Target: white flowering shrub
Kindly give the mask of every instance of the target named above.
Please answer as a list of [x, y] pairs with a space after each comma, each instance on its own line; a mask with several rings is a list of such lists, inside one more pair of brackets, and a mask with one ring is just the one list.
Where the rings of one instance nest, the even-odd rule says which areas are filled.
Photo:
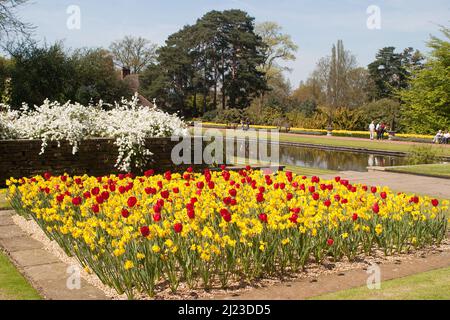
[[19, 117], [19, 113], [16, 111], [11, 111], [8, 105], [0, 104], [0, 140], [10, 139], [14, 139], [18, 137], [19, 135], [17, 131], [16, 130], [15, 122], [18, 117]]
[[187, 126], [179, 117], [163, 112], [155, 107], [151, 108], [139, 105], [137, 94], [129, 101], [124, 99], [106, 111], [102, 102], [96, 105], [85, 106], [68, 102], [63, 104], [46, 100], [43, 105], [37, 107], [31, 111], [25, 104], [20, 112], [12, 111], [7, 106], [3, 106], [4, 111], [0, 113], [0, 139], [40, 139], [42, 143], [41, 153], [45, 152], [46, 147], [50, 141], [57, 141], [59, 146], [61, 141], [68, 141], [73, 148], [72, 151], [75, 155], [82, 140], [95, 137], [102, 137], [114, 139], [119, 151], [116, 166], [119, 170], [130, 171], [133, 165], [138, 168], [146, 164], [152, 154], [151, 150], [147, 149], [145, 145], [146, 139], [156, 137], [184, 136], [188, 134]]

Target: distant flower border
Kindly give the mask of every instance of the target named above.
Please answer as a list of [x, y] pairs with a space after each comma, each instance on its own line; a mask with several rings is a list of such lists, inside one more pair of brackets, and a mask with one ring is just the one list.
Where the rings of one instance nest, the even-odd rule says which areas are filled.
[[[333, 135], [341, 136], [356, 137], [365, 137], [369, 138], [370, 136], [369, 131], [362, 131], [340, 130], [333, 130]], [[291, 133], [303, 133], [301, 132], [310, 133], [322, 134], [325, 135], [328, 131], [325, 129], [313, 129], [305, 128], [293, 127], [289, 129]], [[412, 134], [408, 134], [396, 133], [396, 137], [408, 139], [433, 139], [433, 135]], [[250, 128], [261, 129], [277, 129], [277, 126], [255, 125], [251, 125]], [[227, 127], [227, 125], [222, 123], [202, 122], [203, 126], [208, 126]]]

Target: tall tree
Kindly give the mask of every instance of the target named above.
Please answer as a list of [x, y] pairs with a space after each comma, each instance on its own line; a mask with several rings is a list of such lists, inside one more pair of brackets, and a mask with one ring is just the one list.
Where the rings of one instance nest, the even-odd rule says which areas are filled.
[[[262, 39], [262, 40], [265, 45], [263, 49], [264, 60], [260, 67], [260, 68], [265, 75], [266, 80], [271, 90], [276, 89], [270, 86], [271, 81], [274, 77], [276, 79], [275, 83], [279, 83], [278, 79], [282, 75], [282, 71], [291, 69], [280, 65], [280, 61], [295, 61], [296, 57], [295, 54], [298, 49], [298, 47], [292, 40], [291, 36], [282, 32], [282, 27], [275, 22], [268, 21], [256, 25], [256, 32]], [[260, 109], [264, 103], [264, 90], [259, 97], [259, 105]]]
[[400, 53], [395, 53], [395, 47], [384, 47], [377, 52], [376, 58], [368, 67], [369, 72], [373, 82], [375, 83], [374, 89], [371, 93], [371, 98], [376, 99], [387, 98], [391, 98], [395, 96], [397, 90], [403, 89], [407, 87], [409, 78], [412, 72], [421, 68], [422, 67], [423, 55], [418, 51], [410, 47], [405, 49]]
[[152, 43], [148, 40], [141, 37], [127, 36], [120, 40], [113, 42], [110, 46], [110, 50], [113, 55], [116, 64], [123, 68], [127, 68], [133, 73], [137, 74], [156, 61], [156, 55], [157, 45]]
[[19, 35], [23, 35], [28, 36], [32, 29], [33, 29], [32, 25], [21, 21], [17, 16], [16, 11], [18, 7], [23, 5], [30, 1], [26, 0], [0, 0], [0, 38], [14, 36]]
[[[8, 47], [12, 59], [6, 64], [7, 76], [11, 78], [11, 103], [13, 108], [20, 108], [23, 102], [27, 103], [30, 107], [41, 104], [46, 98], [63, 102], [70, 100], [86, 104], [90, 102], [96, 102], [101, 99], [108, 103], [112, 103], [132, 94], [129, 88], [120, 80], [110, 55], [103, 49], [80, 49], [71, 54], [64, 49], [62, 43], [40, 46], [34, 42], [24, 42]], [[2, 68], [0, 62], [0, 78]]]
[[403, 123], [407, 131], [416, 133], [433, 134], [438, 130], [448, 130], [450, 127], [450, 29], [443, 27], [441, 30], [444, 36], [443, 40], [433, 35], [428, 43], [428, 47], [432, 49], [431, 53], [424, 67], [413, 72], [410, 84], [410, 86], [400, 92], [400, 96], [404, 103], [402, 115], [403, 117]]
[[[254, 19], [244, 12], [239, 10], [230, 10], [222, 12], [212, 11], [206, 14], [192, 26], [186, 26], [181, 30], [169, 37], [164, 47], [159, 50], [158, 63], [147, 70], [142, 78], [146, 95], [160, 93], [161, 105], [181, 111], [185, 115], [191, 115], [202, 114], [211, 108], [217, 108], [220, 96], [222, 101], [221, 105], [222, 109], [247, 107], [255, 96], [267, 88], [264, 75], [258, 68], [264, 58], [262, 51], [264, 45], [260, 37], [254, 33]], [[188, 108], [194, 109], [189, 113]], [[198, 106], [199, 97], [201, 102]]]
[[266, 78], [268, 81], [275, 71], [288, 70], [288, 67], [283, 67], [278, 63], [281, 61], [296, 61], [296, 58], [295, 54], [298, 49], [298, 47], [292, 40], [290, 35], [282, 33], [282, 27], [275, 22], [264, 22], [256, 25], [256, 33], [261, 37], [263, 42], [265, 45], [263, 52], [264, 56], [264, 60], [261, 66], [262, 71], [266, 74]]

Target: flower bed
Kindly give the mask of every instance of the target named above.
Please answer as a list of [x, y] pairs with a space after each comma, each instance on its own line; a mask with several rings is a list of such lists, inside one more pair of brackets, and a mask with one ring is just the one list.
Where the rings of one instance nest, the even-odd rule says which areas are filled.
[[98, 275], [102, 282], [131, 297], [136, 293], [154, 294], [158, 284], [166, 281], [175, 292], [181, 281], [192, 287], [200, 286], [207, 288], [218, 281], [223, 286], [236, 279], [251, 279], [298, 271], [310, 261], [320, 262], [328, 256], [338, 261], [346, 257], [350, 260], [362, 253], [369, 255], [375, 249], [382, 249], [386, 255], [441, 243], [446, 235], [448, 202], [393, 192], [387, 188], [373, 187], [353, 184], [338, 177], [330, 181], [322, 181], [319, 177], [307, 178], [287, 172], [272, 176], [248, 168], [239, 172], [232, 172], [224, 168], [218, 172], [193, 173], [190, 169], [183, 174], [154, 175], [151, 170], [141, 177], [134, 177], [130, 174], [104, 177], [77, 177], [44, 175], [28, 179], [10, 179], [8, 196], [14, 209], [22, 216], [34, 219], [50, 239], [56, 240], [68, 255], [76, 256], [81, 264]]

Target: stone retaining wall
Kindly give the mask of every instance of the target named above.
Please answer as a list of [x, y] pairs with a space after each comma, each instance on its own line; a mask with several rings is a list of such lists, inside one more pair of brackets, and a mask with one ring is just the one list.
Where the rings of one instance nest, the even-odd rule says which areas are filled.
[[[44, 154], [39, 155], [41, 148], [41, 140], [6, 140], [0, 141], [0, 187], [5, 186], [5, 181], [11, 177], [28, 177], [48, 171], [54, 174], [62, 174], [65, 172], [72, 175], [79, 175], [86, 174], [96, 176], [106, 175], [119, 172], [114, 166], [118, 155], [118, 149], [114, 144], [114, 140], [98, 138], [81, 141], [77, 154], [72, 154], [72, 146], [67, 142], [62, 142], [59, 148], [56, 142], [49, 143]], [[163, 172], [167, 170], [178, 171], [185, 169], [187, 165], [179, 166], [175, 166], [171, 160], [171, 156], [172, 148], [179, 142], [174, 142], [169, 138], [153, 138], [147, 140], [146, 145], [149, 150], [154, 153], [145, 169], [153, 168], [158, 172]]]

